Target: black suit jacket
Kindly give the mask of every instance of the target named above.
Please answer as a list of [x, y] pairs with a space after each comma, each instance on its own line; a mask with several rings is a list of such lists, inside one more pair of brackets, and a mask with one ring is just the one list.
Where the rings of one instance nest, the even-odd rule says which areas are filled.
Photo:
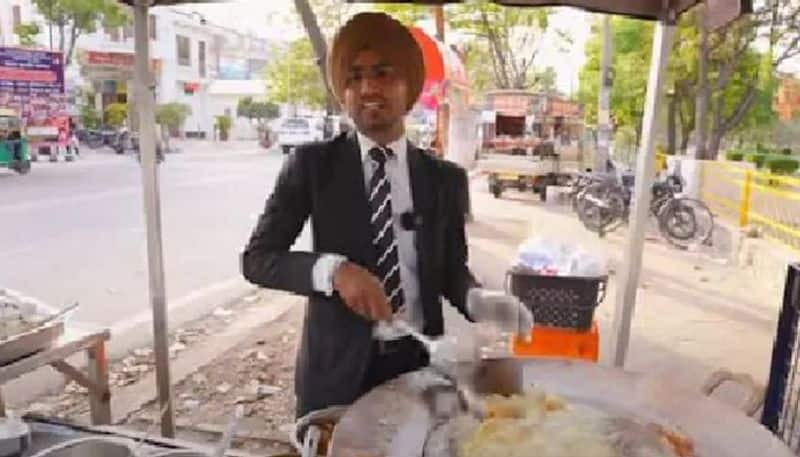
[[[301, 146], [288, 156], [272, 193], [242, 256], [242, 272], [249, 281], [260, 286], [289, 291], [309, 297], [296, 368], [297, 415], [301, 416], [311, 411], [329, 406], [350, 404], [362, 394], [360, 387], [372, 353], [371, 323], [350, 311], [336, 295], [328, 297], [313, 290], [312, 267], [322, 253], [337, 253], [375, 272], [376, 253], [371, 243], [370, 209], [367, 198], [361, 155], [356, 135], [349, 132], [329, 141]], [[409, 144], [407, 156], [414, 208], [419, 224], [415, 238], [417, 251], [421, 301], [424, 309], [424, 333], [434, 336], [443, 333], [442, 296], [465, 315], [466, 290], [477, 285], [467, 266], [467, 249], [464, 230], [464, 214], [458, 204], [465, 170]], [[313, 252], [295, 252], [289, 250], [309, 217], [313, 236]]]

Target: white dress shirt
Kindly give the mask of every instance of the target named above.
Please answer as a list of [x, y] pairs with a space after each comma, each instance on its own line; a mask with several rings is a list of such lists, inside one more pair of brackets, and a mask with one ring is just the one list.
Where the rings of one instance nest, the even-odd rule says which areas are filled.
[[[407, 155], [407, 138], [404, 136], [385, 146], [392, 150], [393, 154], [385, 163], [385, 171], [391, 187], [394, 235], [398, 245], [401, 282], [405, 301], [405, 313], [401, 317], [407, 321], [418, 330], [422, 329], [424, 323], [423, 312], [420, 297], [417, 256], [414, 240], [415, 232], [402, 228], [401, 217], [402, 213], [413, 213], [414, 209]], [[347, 258], [334, 254], [325, 254], [315, 263], [312, 273], [313, 286], [316, 291], [331, 295], [333, 291], [332, 280], [334, 271]], [[365, 192], [369, 192], [369, 183], [377, 166], [369, 156], [368, 151], [379, 144], [359, 132], [357, 136], [360, 149], [365, 181]]]

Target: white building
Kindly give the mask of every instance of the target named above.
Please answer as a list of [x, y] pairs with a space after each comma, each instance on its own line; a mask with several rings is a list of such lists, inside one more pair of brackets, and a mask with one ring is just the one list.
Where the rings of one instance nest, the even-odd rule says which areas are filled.
[[[184, 134], [191, 137], [214, 138], [215, 116], [229, 114], [235, 118], [237, 96], [251, 96], [258, 99], [264, 96], [263, 69], [267, 62], [270, 46], [266, 39], [209, 23], [201, 14], [171, 7], [156, 7], [151, 9], [150, 21], [151, 63], [157, 84], [156, 93], [157, 103], [179, 102], [190, 106], [191, 113], [184, 126]], [[95, 95], [95, 106], [99, 109], [113, 102], [123, 103], [136, 95], [131, 93], [134, 55], [133, 29], [131, 25], [117, 28], [100, 28], [94, 33], [81, 36], [77, 42], [72, 68], [67, 69], [67, 81], [91, 88]], [[42, 31], [38, 38], [41, 47], [49, 48], [50, 38], [45, 21], [35, 10], [30, 0], [0, 0], [0, 45], [15, 46], [20, 44], [13, 32], [14, 25], [33, 21], [39, 24]], [[237, 135], [252, 136], [245, 126], [232, 132], [232, 137], [237, 139]], [[219, 80], [226, 80], [225, 84], [218, 84], [212, 95], [209, 89]], [[236, 119], [234, 125], [245, 125]], [[241, 80], [234, 83], [227, 80]]]
[[215, 80], [208, 87], [209, 110], [213, 116], [228, 115], [234, 119], [230, 137], [237, 139], [258, 139], [257, 130], [254, 124], [248, 118], [237, 118], [235, 115], [239, 99], [250, 97], [256, 100], [263, 99], [266, 95], [267, 86], [266, 81], [254, 79], [250, 80]]
[[35, 12], [30, 0], [0, 0], [0, 46], [17, 46], [20, 44], [18, 38], [14, 33], [14, 28], [18, 25], [31, 21]]

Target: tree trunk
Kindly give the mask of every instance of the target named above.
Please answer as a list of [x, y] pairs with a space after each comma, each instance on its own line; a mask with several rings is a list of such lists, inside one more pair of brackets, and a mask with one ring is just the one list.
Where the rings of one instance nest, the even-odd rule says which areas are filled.
[[691, 137], [691, 129], [688, 130], [683, 132], [681, 137], [681, 141], [679, 149], [684, 156], [688, 148], [689, 141]]
[[327, 47], [325, 39], [321, 31], [315, 14], [310, 5], [308, 0], [294, 0], [295, 6], [310, 40], [316, 56], [319, 70], [324, 84], [327, 90], [326, 103], [326, 110], [329, 115], [338, 111], [338, 104], [331, 91], [328, 82], [326, 62], [327, 58]]
[[496, 82], [499, 89], [507, 89], [511, 88], [511, 81], [508, 72], [508, 68], [503, 50], [500, 43], [501, 39], [494, 33], [487, 15], [485, 11], [481, 11], [481, 19], [487, 32], [487, 36], [491, 50], [496, 60], [496, 65], [500, 78]]
[[77, 28], [73, 26], [70, 35], [70, 39], [68, 49], [65, 55], [65, 65], [67, 66], [71, 64], [75, 49], [77, 40], [80, 35]]
[[59, 51], [61, 51], [63, 56], [64, 53], [65, 55], [66, 49], [66, 37], [65, 24], [63, 23], [59, 23], [58, 26], [59, 39], [58, 46]]
[[698, 67], [698, 77], [696, 98], [695, 131], [695, 140], [696, 146], [695, 157], [699, 159], [706, 159], [707, 123], [707, 113], [709, 101], [708, 69], [709, 51], [709, 36], [707, 24], [706, 6], [703, 4], [697, 8], [697, 25], [700, 31], [700, 43]]
[[707, 150], [707, 156], [708, 160], [716, 160], [722, 141], [722, 139], [725, 133], [723, 130], [712, 130], [711, 133]]
[[748, 112], [755, 98], [757, 90], [755, 80], [753, 80], [745, 93], [739, 101], [732, 115], [728, 118], [724, 118], [722, 111], [724, 101], [721, 97], [717, 100], [713, 110], [712, 129], [711, 136], [705, 156], [709, 160], [715, 160], [718, 154], [724, 136], [739, 124]]

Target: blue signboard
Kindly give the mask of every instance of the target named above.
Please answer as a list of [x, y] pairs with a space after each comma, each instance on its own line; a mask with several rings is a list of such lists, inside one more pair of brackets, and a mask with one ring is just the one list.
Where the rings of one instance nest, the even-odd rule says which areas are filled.
[[0, 92], [8, 92], [18, 95], [47, 95], [64, 93], [64, 71], [63, 58], [60, 52], [0, 47]]

